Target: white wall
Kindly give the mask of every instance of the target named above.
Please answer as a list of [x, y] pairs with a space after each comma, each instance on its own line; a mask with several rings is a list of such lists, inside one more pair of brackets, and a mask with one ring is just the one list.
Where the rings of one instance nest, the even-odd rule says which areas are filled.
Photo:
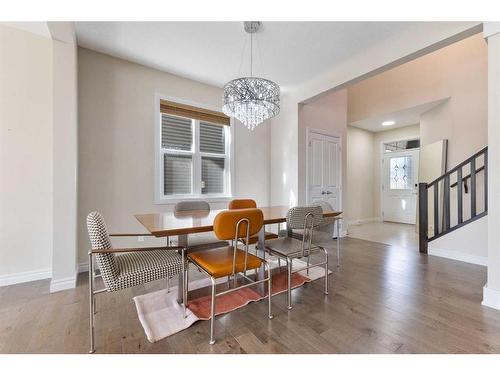
[[[346, 177], [346, 164], [347, 156], [346, 152], [347, 134], [347, 90], [339, 90], [302, 105], [299, 108], [299, 115], [298, 150], [298, 204], [306, 204], [306, 182], [307, 178], [306, 173], [307, 146], [306, 141], [307, 128], [311, 128], [324, 131], [329, 134], [340, 137], [342, 144], [342, 185], [345, 185]], [[348, 193], [345, 188], [342, 192], [342, 208], [344, 208]]]
[[488, 231], [488, 216], [479, 219], [455, 231], [449, 233], [429, 243], [428, 248], [428, 254], [457, 260], [480, 265], [487, 265]]
[[53, 238], [52, 234], [53, 146], [52, 101], [52, 41], [48, 38], [0, 25], [0, 244], [0, 285], [40, 278], [50, 278], [52, 246]]
[[490, 22], [485, 30], [485, 35], [488, 39], [488, 107], [488, 209], [488, 264], [487, 283], [483, 290], [483, 304], [495, 308], [500, 309], [500, 199], [500, 174], [497, 172], [500, 164], [500, 107], [498, 104], [500, 101], [500, 22]]
[[[79, 176], [78, 180], [79, 200], [79, 263], [86, 263], [89, 243], [85, 220], [88, 213], [98, 209], [104, 216], [110, 232], [146, 232], [133, 216], [136, 213], [163, 212], [172, 209], [172, 205], [154, 205], [154, 145], [155, 115], [154, 98], [156, 93], [183, 100], [213, 107], [221, 107], [222, 89], [142, 66], [86, 49], [78, 48], [79, 107]], [[270, 123], [264, 123], [251, 132], [237, 122], [234, 129], [235, 155], [235, 184], [234, 195], [240, 197], [252, 197], [260, 205], [269, 205], [270, 146]], [[114, 241], [120, 246], [138, 246], [136, 239]], [[228, 202], [221, 202], [212, 206], [226, 207]], [[148, 241], [139, 245], [148, 245]]]

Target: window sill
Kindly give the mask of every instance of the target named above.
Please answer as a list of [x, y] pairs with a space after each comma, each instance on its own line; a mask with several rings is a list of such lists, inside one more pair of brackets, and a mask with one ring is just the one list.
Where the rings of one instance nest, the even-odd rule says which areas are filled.
[[154, 205], [170, 205], [178, 203], [182, 201], [197, 201], [201, 200], [210, 203], [224, 202], [228, 202], [233, 199], [233, 195], [215, 196], [210, 196], [202, 195], [196, 196], [191, 195], [187, 196], [179, 196], [168, 198], [163, 198], [155, 199]]

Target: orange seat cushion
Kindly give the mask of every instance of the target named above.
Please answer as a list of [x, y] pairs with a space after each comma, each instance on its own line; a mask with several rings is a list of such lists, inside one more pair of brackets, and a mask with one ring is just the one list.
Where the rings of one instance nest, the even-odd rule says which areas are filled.
[[[232, 275], [233, 259], [233, 247], [229, 246], [228, 247], [220, 248], [212, 250], [200, 251], [189, 254], [188, 258], [192, 261], [200, 266], [208, 272], [212, 277], [217, 278]], [[237, 248], [236, 259], [236, 272], [243, 272], [245, 263], [245, 252]], [[248, 252], [247, 265], [247, 270], [255, 269], [260, 267], [262, 263], [261, 259], [249, 253]]]
[[[265, 240], [275, 239], [278, 238], [278, 235], [274, 233], [269, 232], [265, 232]], [[255, 237], [250, 237], [249, 242], [249, 246], [258, 242], [258, 236], [253, 236]], [[245, 237], [244, 239], [243, 237], [242, 242], [245, 243], [246, 241]]]

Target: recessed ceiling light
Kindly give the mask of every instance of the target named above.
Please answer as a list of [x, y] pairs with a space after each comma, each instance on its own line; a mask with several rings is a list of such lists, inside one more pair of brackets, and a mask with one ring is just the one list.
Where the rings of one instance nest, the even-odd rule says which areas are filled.
[[395, 124], [397, 122], [390, 120], [389, 121], [385, 121], [380, 124], [383, 126], [391, 126]]

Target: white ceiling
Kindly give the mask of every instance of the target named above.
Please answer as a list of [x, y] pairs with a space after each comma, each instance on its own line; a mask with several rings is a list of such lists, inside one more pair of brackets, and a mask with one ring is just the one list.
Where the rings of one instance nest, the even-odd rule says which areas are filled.
[[[130, 61], [217, 86], [222, 86], [229, 80], [249, 73], [249, 35], [244, 32], [242, 22], [76, 22], [77, 41], [80, 46], [122, 58]], [[411, 22], [264, 22], [254, 41], [254, 75], [259, 75], [277, 82], [284, 88], [294, 86], [306, 81], [323, 72], [333, 65], [363, 52], [367, 47], [387, 39], [411, 27], [425, 27], [425, 23]]]
[[51, 35], [48, 27], [47, 22], [1, 22], [0, 24], [18, 29], [36, 34], [44, 37], [51, 38]]
[[[349, 123], [349, 125], [373, 132], [377, 132], [419, 124], [421, 115], [433, 108], [444, 103], [448, 98], [440, 100], [426, 103], [394, 112], [375, 116], [365, 119]], [[391, 126], [382, 126], [381, 123], [385, 121], [395, 121], [395, 124]]]

